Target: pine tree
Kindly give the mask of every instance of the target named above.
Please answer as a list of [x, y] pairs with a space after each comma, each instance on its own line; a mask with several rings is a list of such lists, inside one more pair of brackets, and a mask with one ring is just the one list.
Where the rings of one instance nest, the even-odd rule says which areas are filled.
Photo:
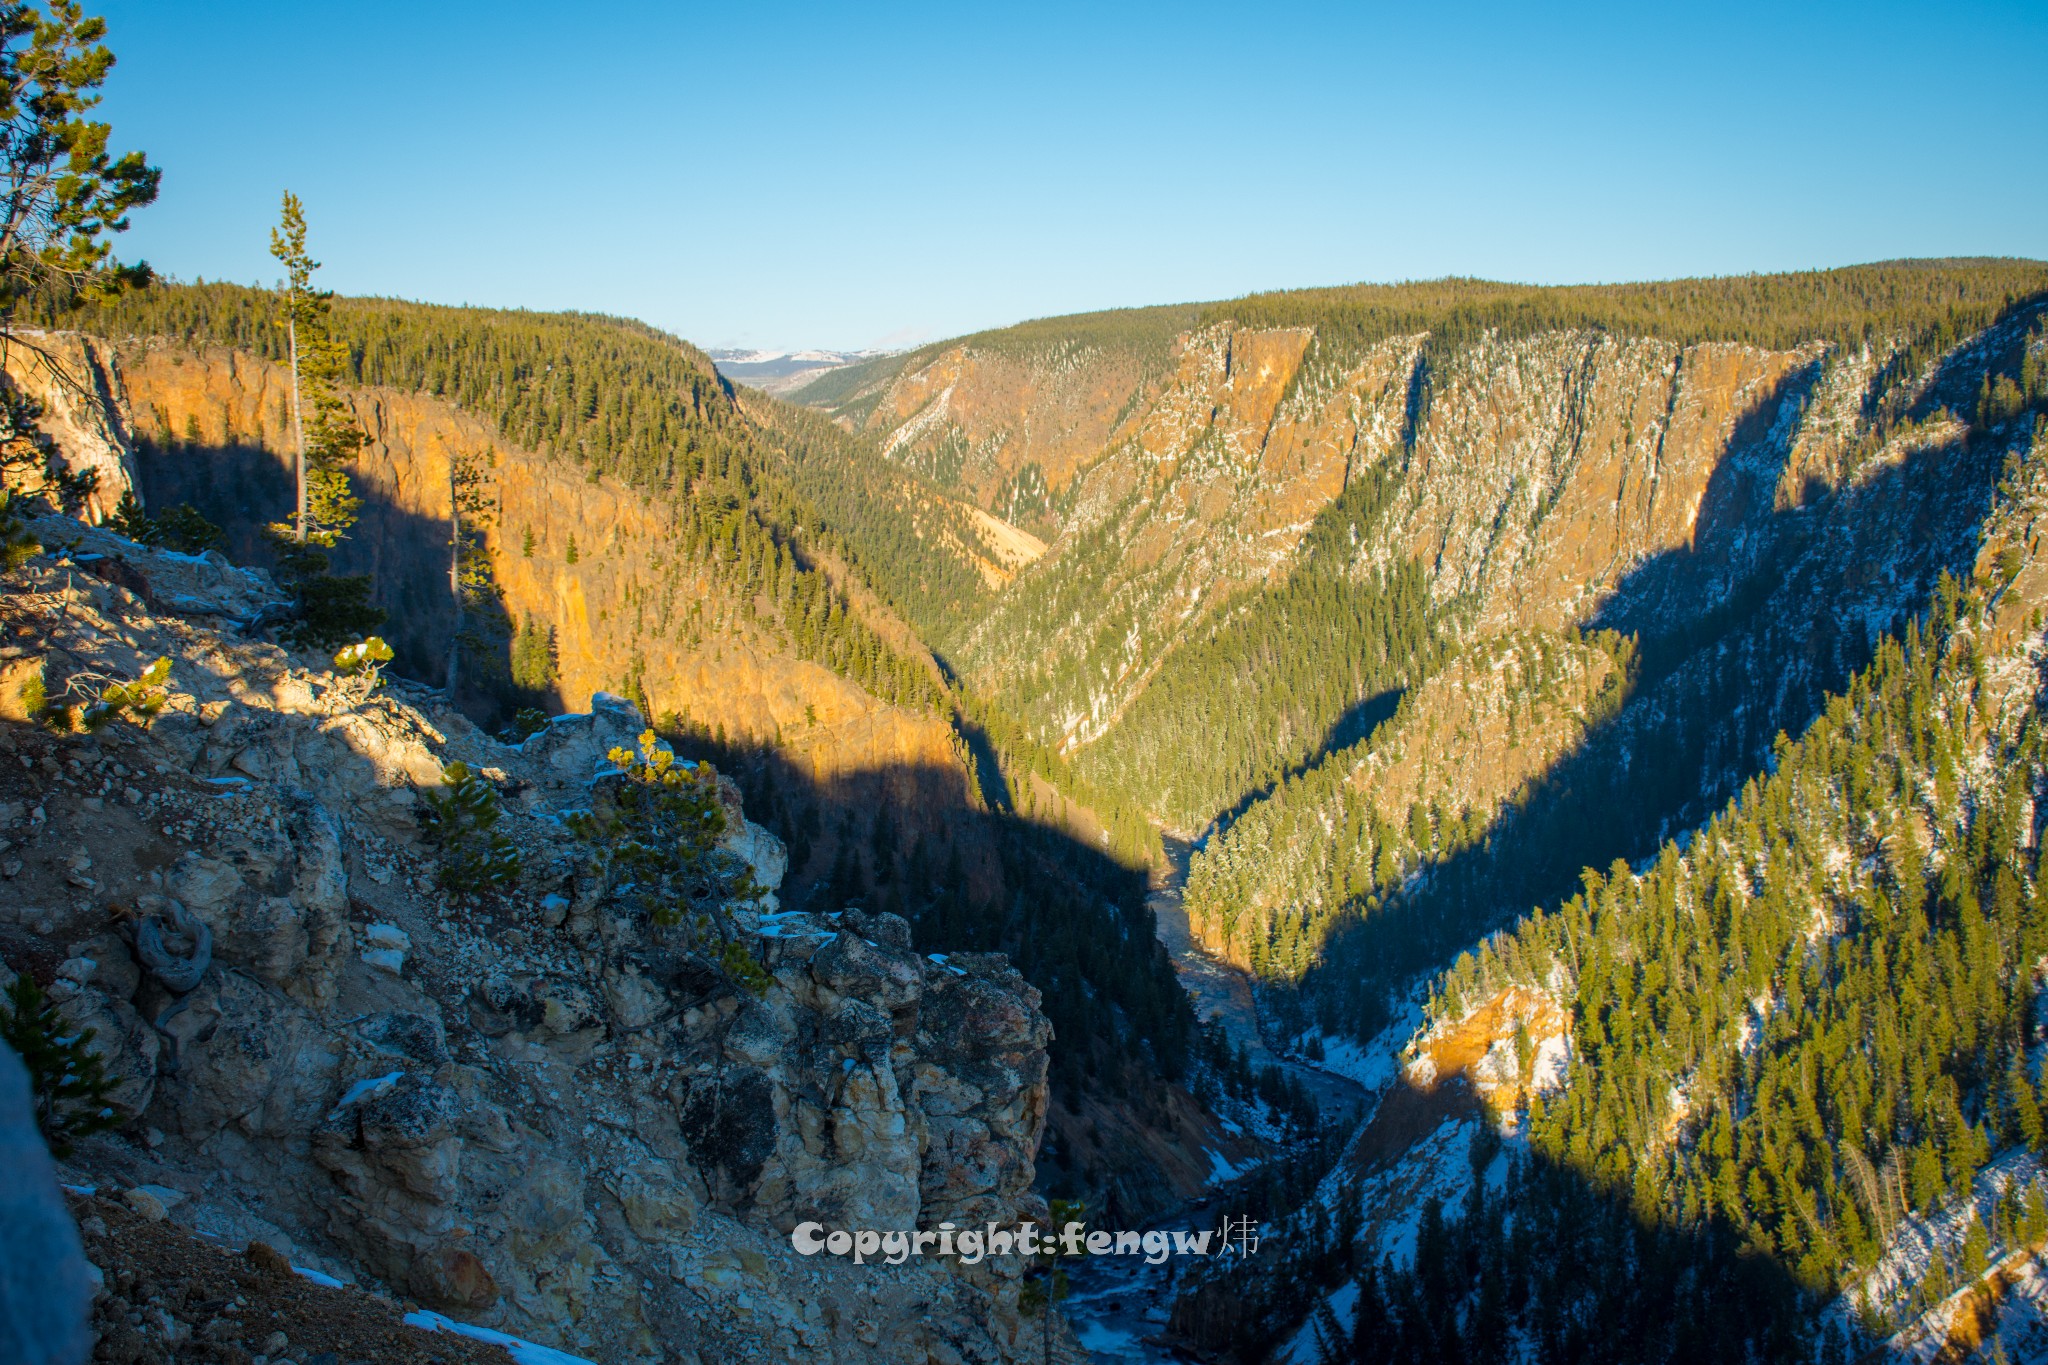
[[278, 290], [292, 383], [291, 397], [296, 505], [291, 519], [266, 528], [284, 578], [294, 587], [299, 619], [291, 634], [299, 644], [328, 648], [376, 629], [385, 613], [371, 605], [369, 577], [330, 575], [328, 554], [354, 524], [362, 507], [345, 470], [366, 439], [338, 388], [348, 369], [348, 348], [333, 335], [330, 323], [331, 292], [312, 289], [311, 275], [320, 265], [307, 254], [304, 207], [289, 190], [283, 196], [280, 225], [272, 231], [271, 250], [288, 272]]
[[424, 790], [423, 834], [439, 851], [441, 862], [439, 881], [450, 890], [475, 892], [515, 885], [522, 869], [519, 848], [497, 826], [503, 814], [497, 793], [487, 780], [462, 762], [445, 765], [442, 788]]
[[25, 565], [30, 558], [41, 551], [42, 547], [27, 527], [19, 512], [19, 498], [12, 490], [0, 488], [0, 574], [10, 574]]
[[449, 467], [450, 535], [449, 542], [449, 585], [453, 616], [445, 669], [444, 688], [452, 698], [459, 688], [460, 660], [465, 651], [482, 655], [492, 640], [501, 640], [506, 623], [505, 610], [497, 590], [485, 533], [492, 521], [495, 504], [488, 476], [495, 463], [495, 451], [452, 455]]
[[108, 236], [128, 229], [127, 213], [155, 200], [161, 174], [137, 151], [116, 157], [107, 149], [111, 126], [88, 118], [115, 59], [104, 43], [106, 21], [84, 15], [78, 0], [50, 0], [46, 12], [17, 0], [0, 6], [0, 122], [8, 134], [0, 143], [0, 176], [9, 188], [0, 205], [0, 330], [9, 344], [24, 343], [13, 326], [18, 304], [33, 294], [70, 306], [88, 299], [101, 299], [149, 279], [147, 267], [122, 267], [113, 261]]

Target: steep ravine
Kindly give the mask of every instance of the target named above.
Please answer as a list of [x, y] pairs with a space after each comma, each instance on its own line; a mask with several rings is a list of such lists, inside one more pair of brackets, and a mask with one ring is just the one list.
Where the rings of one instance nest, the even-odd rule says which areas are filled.
[[[1181, 840], [1166, 839], [1167, 865], [1147, 903], [1156, 915], [1158, 931], [1201, 1018], [1218, 1020], [1231, 1044], [1245, 1049], [1259, 1069], [1278, 1066], [1305, 1084], [1317, 1100], [1324, 1123], [1342, 1130], [1358, 1120], [1371, 1098], [1365, 1089], [1345, 1074], [1274, 1052], [1259, 1016], [1256, 983], [1246, 971], [1207, 953], [1195, 938], [1182, 905], [1191, 847]], [[1093, 1258], [1074, 1270], [1072, 1291], [1063, 1308], [1081, 1343], [1098, 1361], [1124, 1365], [1167, 1365], [1187, 1359], [1182, 1349], [1164, 1336], [1185, 1269], [1172, 1258], [1156, 1266], [1136, 1257]], [[1219, 1206], [1239, 1178], [1226, 1163], [1218, 1163], [1219, 1178], [1205, 1191], [1148, 1220], [1148, 1227], [1197, 1231], [1218, 1226]]]

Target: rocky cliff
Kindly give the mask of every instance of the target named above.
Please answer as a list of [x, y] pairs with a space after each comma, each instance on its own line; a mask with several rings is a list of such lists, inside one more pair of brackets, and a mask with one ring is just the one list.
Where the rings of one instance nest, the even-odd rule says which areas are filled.
[[[766, 972], [750, 987], [644, 918], [590, 877], [588, 851], [564, 826], [645, 724], [632, 706], [605, 695], [510, 748], [404, 683], [372, 693], [324, 664], [220, 629], [275, 598], [260, 573], [150, 550], [53, 518], [35, 528], [68, 555], [32, 561], [1, 604], [9, 713], [20, 718], [38, 677], [52, 700], [135, 676], [156, 656], [171, 660], [170, 704], [148, 729], [122, 720], [95, 735], [61, 734], [19, 718], [0, 723], [5, 963], [40, 980], [105, 1058], [123, 1128], [77, 1148], [72, 1180], [144, 1191], [130, 1202], [236, 1246], [259, 1239], [305, 1266], [602, 1360], [777, 1359], [816, 1349], [843, 1360], [1005, 1360], [1022, 1353], [1015, 1267], [916, 1262], [896, 1268], [797, 1256], [786, 1235], [799, 1220], [890, 1229], [1030, 1216], [1033, 1159], [1046, 1114], [1046, 1023], [1036, 995], [998, 955], [919, 956], [895, 916], [793, 914], [763, 903], [733, 907], [748, 952]], [[476, 896], [441, 891], [420, 828], [421, 796], [459, 759], [492, 783], [525, 868], [516, 887]], [[787, 863], [778, 841], [745, 818], [728, 782], [721, 852], [772, 893]], [[205, 1324], [165, 1318], [169, 1338]]]
[[[372, 573], [403, 663], [435, 682], [454, 619], [446, 590], [450, 460], [487, 452], [494, 511], [486, 536], [494, 582], [512, 621], [552, 629], [558, 670], [554, 690], [563, 706], [581, 707], [594, 692], [638, 686], [656, 717], [672, 713], [741, 743], [774, 741], [821, 782], [887, 772], [898, 785], [937, 784], [922, 795], [937, 803], [965, 799], [965, 771], [944, 718], [888, 705], [828, 668], [795, 656], [704, 573], [680, 566], [663, 507], [642, 495], [509, 444], [480, 418], [428, 395], [369, 388], [351, 393], [348, 400], [369, 441], [349, 472], [366, 505], [336, 564], [341, 570]], [[229, 527], [237, 559], [256, 559], [262, 509], [289, 503], [287, 381], [275, 365], [227, 348], [141, 340], [109, 349], [101, 366], [116, 385], [114, 423], [143, 437], [139, 484], [154, 504], [191, 501]], [[915, 642], [881, 604], [848, 579], [856, 604], [892, 640]]]
[[[1157, 365], [1137, 363], [1147, 348], [1127, 341], [1120, 370], [1046, 324], [917, 354], [871, 371], [868, 385], [834, 397], [842, 419], [873, 435], [888, 458], [916, 464], [951, 446], [1047, 449], [1048, 512], [1034, 525], [1049, 547], [1001, 593], [955, 659], [970, 679], [1006, 698], [1101, 781], [1087, 754], [1203, 630], [1294, 570], [1305, 534], [1363, 474], [1385, 477], [1393, 493], [1367, 523], [1349, 527], [1358, 572], [1418, 564], [1436, 601], [1470, 634], [1600, 623], [1654, 637], [1689, 631], [1759, 584], [1805, 541], [1805, 510], [1863, 488], [1978, 508], [1997, 472], [1973, 467], [1952, 490], [1917, 452], [1948, 444], [1936, 409], [1966, 414], [1986, 366], [2001, 362], [2039, 310], [2022, 307], [1947, 357], [1908, 357], [1905, 331], [1846, 345], [1816, 341], [1784, 347], [1562, 328], [1439, 339], [1424, 331], [1358, 342], [1339, 327], [1258, 327], [1226, 320], [1172, 334]], [[1917, 413], [1919, 423], [1879, 426], [1878, 413]], [[1925, 592], [1925, 573], [1915, 570], [1900, 601]], [[962, 477], [956, 487], [987, 502], [987, 485]]]
[[[81, 513], [93, 522], [101, 521], [117, 508], [122, 494], [136, 486], [138, 474], [126, 411], [127, 398], [118, 361], [109, 343], [74, 333], [20, 329], [0, 343], [0, 381], [39, 405], [38, 425], [54, 443], [56, 467], [67, 476], [90, 476], [93, 485]], [[22, 481], [25, 489], [40, 490], [43, 480], [32, 472]]]

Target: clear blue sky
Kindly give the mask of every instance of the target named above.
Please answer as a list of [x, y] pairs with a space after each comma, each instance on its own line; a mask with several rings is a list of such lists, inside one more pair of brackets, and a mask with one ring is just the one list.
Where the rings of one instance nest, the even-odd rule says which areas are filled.
[[160, 202], [138, 215], [122, 251], [179, 276], [271, 282], [266, 233], [283, 188], [303, 195], [328, 287], [443, 302], [595, 310], [636, 316], [707, 345], [861, 347], [1103, 307], [1230, 297], [1253, 289], [1464, 274], [1548, 283], [1816, 267], [1908, 255], [2048, 255], [2048, 3], [1626, 5], [1055, 3], [630, 5], [276, 0], [103, 0], [118, 61], [104, 107], [120, 148], [142, 147], [165, 172]]

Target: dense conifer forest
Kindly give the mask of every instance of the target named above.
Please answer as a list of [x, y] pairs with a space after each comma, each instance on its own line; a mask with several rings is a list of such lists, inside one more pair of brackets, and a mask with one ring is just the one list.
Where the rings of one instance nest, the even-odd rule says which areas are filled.
[[[1300, 549], [1298, 563], [1277, 587], [1255, 595], [1170, 653], [1163, 668], [1101, 740], [1080, 750], [1077, 766], [1100, 786], [1127, 793], [1177, 827], [1193, 830], [1346, 739], [1345, 726], [1365, 723], [1356, 713], [1376, 698], [1389, 698], [1433, 669], [1443, 647], [1438, 621], [1445, 611], [1431, 602], [1419, 568], [1410, 562], [1390, 571], [1358, 570], [1353, 563], [1355, 544], [1371, 533], [1396, 480], [1378, 469], [1353, 483], [1319, 518]], [[1072, 666], [1086, 670], [1098, 661], [1084, 658]]]
[[[2044, 793], [2044, 734], [2027, 683], [1987, 664], [1988, 598], [2001, 585], [1944, 583], [1926, 625], [1888, 642], [1820, 720], [1682, 850], [1672, 842], [1642, 871], [1617, 863], [1551, 914], [1539, 910], [1457, 962], [1432, 1004], [1433, 1018], [1452, 1018], [1509, 985], [1558, 992], [1568, 1004], [1576, 1056], [1563, 1087], [1526, 1105], [1527, 1146], [1503, 1195], [1476, 1186], [1468, 1207], [1429, 1227], [1413, 1269], [1367, 1279], [1379, 1323], [1335, 1354], [1380, 1361], [1390, 1341], [1426, 1339], [1437, 1358], [1486, 1358], [1516, 1332], [1543, 1344], [1539, 1359], [1680, 1359], [1693, 1350], [1677, 1321], [1617, 1354], [1573, 1333], [1570, 1322], [1653, 1320], [1645, 1291], [1675, 1271], [1674, 1249], [1687, 1248], [1686, 1314], [1738, 1358], [1737, 1322], [1768, 1355], [1780, 1355], [1805, 1332], [1785, 1310], [1854, 1287], [1903, 1219], [1971, 1199], [1995, 1154], [2044, 1146], [2042, 1084], [2030, 1062], [2038, 965], [2048, 944], [2034, 808]], [[1883, 1337], [2006, 1249], [2048, 1232], [2039, 1192], [1998, 1198], [1955, 1266], [1938, 1254], [1907, 1293], [1859, 1299], [1856, 1332]], [[1630, 1264], [1640, 1250], [1645, 1275], [1590, 1279], [1557, 1266]], [[1777, 1296], [1763, 1295], [1741, 1258], [1776, 1268]]]
[[2010, 306], [2048, 290], [2048, 264], [2024, 259], [1900, 261], [1809, 272], [1718, 277], [1615, 285], [1531, 286], [1458, 278], [1392, 285], [1364, 285], [1258, 294], [1205, 307], [1199, 319], [1259, 327], [1310, 326], [1324, 339], [1362, 346], [1387, 337], [1427, 333], [1432, 346], [1448, 351], [1490, 333], [1506, 339], [1555, 330], [1595, 329], [1623, 335], [1653, 336], [1674, 343], [1729, 342], [1785, 351], [1814, 341], [1850, 346], [1896, 334], [1914, 338], [1897, 367], [1909, 371], [1981, 328]]

